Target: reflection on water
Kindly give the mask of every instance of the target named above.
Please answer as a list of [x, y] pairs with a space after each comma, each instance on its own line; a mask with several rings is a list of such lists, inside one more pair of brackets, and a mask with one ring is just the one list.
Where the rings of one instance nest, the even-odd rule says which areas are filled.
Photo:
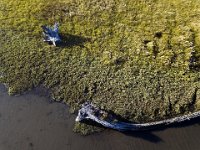
[[200, 148], [199, 144], [200, 140], [199, 136], [200, 134], [200, 118], [188, 122], [166, 128], [160, 128], [155, 130], [142, 132], [122, 133], [108, 129], [104, 132], [88, 136], [81, 136], [72, 132], [75, 116], [68, 113], [68, 109], [65, 105], [58, 103], [51, 103], [48, 98], [44, 96], [45, 91], [41, 89], [36, 89], [21, 96], [8, 96], [5, 88], [1, 84], [0, 89], [0, 150], [78, 150], [82, 149], [89, 150], [131, 150], [135, 149], [140, 150], [190, 150], [199, 150]]

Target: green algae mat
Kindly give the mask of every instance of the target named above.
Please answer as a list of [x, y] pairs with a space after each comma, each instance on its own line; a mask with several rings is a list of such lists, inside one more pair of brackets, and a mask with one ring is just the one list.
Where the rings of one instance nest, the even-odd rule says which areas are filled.
[[[64, 102], [70, 106], [72, 112], [78, 110], [84, 101], [90, 101], [99, 107], [106, 110], [111, 111], [131, 121], [138, 122], [146, 122], [164, 119], [194, 112], [200, 110], [200, 4], [200, 0], [87, 0], [11, 0], [0, 0], [0, 82], [7, 84], [9, 94], [19, 94], [38, 86], [43, 85], [51, 91], [53, 99]], [[56, 22], [60, 22], [60, 35], [63, 41], [61, 46], [55, 47], [43, 42], [41, 25], [52, 25]], [[75, 130], [81, 130], [88, 133], [89, 128], [83, 124], [77, 124]]]

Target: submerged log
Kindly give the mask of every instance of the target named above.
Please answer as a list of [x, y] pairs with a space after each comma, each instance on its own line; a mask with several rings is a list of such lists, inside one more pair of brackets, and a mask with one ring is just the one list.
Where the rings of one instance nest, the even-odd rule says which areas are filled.
[[78, 115], [76, 118], [76, 121], [79, 122], [83, 120], [92, 120], [100, 124], [105, 127], [110, 128], [121, 131], [125, 131], [130, 130], [134, 131], [139, 130], [146, 130], [150, 128], [153, 128], [157, 126], [173, 124], [174, 123], [178, 123], [195, 118], [200, 116], [200, 111], [194, 113], [173, 118], [160, 121], [151, 122], [147, 123], [140, 123], [142, 124], [136, 123], [129, 123], [120, 121], [112, 115], [111, 115], [107, 112], [98, 108], [92, 104], [88, 102], [87, 102], [83, 104], [81, 109], [79, 110]]
[[61, 41], [60, 37], [58, 33], [58, 23], [55, 23], [53, 28], [51, 28], [47, 26], [41, 26], [43, 30], [44, 40], [45, 42], [49, 42], [53, 44], [55, 47], [57, 43]]

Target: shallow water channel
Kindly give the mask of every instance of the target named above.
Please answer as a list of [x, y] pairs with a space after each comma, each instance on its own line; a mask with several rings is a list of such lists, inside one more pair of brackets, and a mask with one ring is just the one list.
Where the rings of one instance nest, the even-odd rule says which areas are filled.
[[196, 150], [200, 150], [200, 118], [197, 119], [165, 128], [160, 128], [155, 130], [142, 132], [122, 133], [108, 129], [102, 132], [87, 136], [82, 136], [73, 132], [73, 125], [75, 121], [75, 115], [69, 114], [67, 106], [60, 103], [54, 103], [48, 97], [45, 90], [41, 88], [36, 89], [19, 96], [8, 96], [6, 88], [2, 85], [0, 85], [0, 150], [95, 150], [147, 150]]

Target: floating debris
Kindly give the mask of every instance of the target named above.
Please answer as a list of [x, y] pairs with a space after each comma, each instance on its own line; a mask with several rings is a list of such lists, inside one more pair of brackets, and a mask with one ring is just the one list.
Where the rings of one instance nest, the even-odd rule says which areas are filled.
[[[152, 122], [139, 124], [140, 123], [130, 123], [119, 121], [115, 116], [111, 115], [107, 112], [98, 108], [92, 104], [88, 102], [87, 102], [83, 104], [81, 109], [79, 110], [78, 115], [76, 118], [76, 121], [79, 122], [83, 120], [92, 120], [104, 126], [105, 127], [110, 128], [121, 131], [125, 131], [130, 130], [134, 131], [141, 130], [147, 130], [153, 128], [157, 126], [173, 124], [174, 123], [178, 123], [195, 118], [200, 116], [200, 111], [190, 114], [165, 120]], [[108, 117], [105, 117], [106, 116]]]
[[49, 42], [52, 43], [55, 47], [57, 43], [61, 41], [60, 37], [58, 33], [58, 25], [60, 24], [56, 23], [55, 23], [53, 28], [51, 28], [47, 26], [41, 26], [43, 30], [44, 37], [44, 41], [47, 42]]

